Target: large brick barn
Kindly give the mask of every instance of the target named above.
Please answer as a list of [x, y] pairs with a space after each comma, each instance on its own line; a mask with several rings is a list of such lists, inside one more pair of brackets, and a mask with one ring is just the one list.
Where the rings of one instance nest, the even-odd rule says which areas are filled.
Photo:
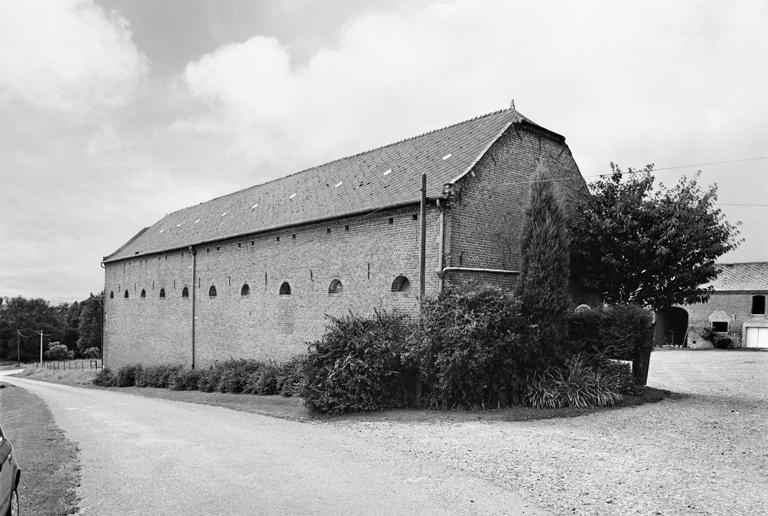
[[105, 257], [105, 299], [104, 359], [111, 368], [134, 362], [203, 366], [232, 357], [282, 360], [306, 349], [305, 343], [321, 336], [327, 322], [326, 314], [337, 315], [350, 311], [369, 313], [375, 308], [417, 311], [419, 303], [421, 174], [427, 174], [425, 294], [432, 297], [445, 288], [473, 281], [513, 288], [520, 266], [519, 238], [532, 182], [542, 177], [553, 179], [561, 200], [586, 187], [563, 136], [542, 127], [509, 108], [328, 163], [177, 211], [138, 233], [115, 252]]

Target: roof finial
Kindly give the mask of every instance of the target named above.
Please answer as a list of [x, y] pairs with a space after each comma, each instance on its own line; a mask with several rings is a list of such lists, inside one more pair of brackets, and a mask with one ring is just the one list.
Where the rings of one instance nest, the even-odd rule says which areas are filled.
[[515, 102], [513, 98], [510, 103], [510, 105], [509, 109], [515, 111], [516, 111]]

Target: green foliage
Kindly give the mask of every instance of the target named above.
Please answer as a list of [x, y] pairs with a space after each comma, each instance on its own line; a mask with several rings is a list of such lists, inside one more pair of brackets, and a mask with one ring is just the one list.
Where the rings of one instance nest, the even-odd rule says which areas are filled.
[[715, 348], [722, 349], [727, 349], [731, 348], [733, 343], [733, 339], [730, 335], [726, 333], [722, 333], [713, 331], [709, 326], [703, 330], [701, 334], [704, 339], [710, 341]]
[[553, 187], [545, 173], [536, 176], [539, 181], [532, 184], [529, 205], [527, 209], [521, 244], [522, 264], [518, 292], [523, 312], [539, 325], [539, 331], [542, 341], [550, 344], [555, 348], [559, 345], [563, 335], [562, 317], [568, 306], [568, 294], [570, 242], [566, 218], [556, 199]]
[[425, 300], [422, 309], [422, 327], [419, 338], [408, 353], [408, 362], [417, 367], [425, 387], [423, 401], [427, 406], [435, 408], [464, 408], [468, 409], [504, 406], [514, 401], [517, 379], [528, 371], [547, 363], [549, 358], [544, 356], [535, 331], [522, 314], [520, 304], [511, 293], [491, 288], [467, 292], [445, 292], [433, 300]]
[[231, 359], [224, 362], [221, 366], [221, 371], [216, 389], [219, 392], [242, 393], [245, 388], [251, 374], [263, 367], [261, 363], [254, 360], [244, 359]]
[[326, 413], [335, 414], [351, 411], [368, 411], [399, 407], [405, 405], [409, 386], [415, 385], [415, 372], [409, 369], [402, 358], [409, 346], [415, 330], [413, 321], [406, 315], [394, 313], [376, 312], [374, 316], [368, 318], [350, 314], [340, 318], [332, 318], [326, 333], [320, 341], [310, 344], [306, 370], [306, 382], [303, 393], [304, 401], [311, 409]]
[[716, 208], [717, 188], [715, 184], [704, 190], [698, 183], [699, 173], [690, 180], [684, 176], [673, 188], [661, 184], [654, 189], [653, 164], [641, 170], [629, 169], [626, 174], [616, 165], [611, 163], [612, 175], [590, 184], [591, 196], [584, 198], [575, 211], [578, 215], [571, 222], [570, 229], [573, 240], [573, 276], [580, 278], [588, 289], [594, 290], [608, 303], [632, 303], [659, 310], [677, 304], [688, 304], [706, 301], [712, 289], [702, 287], [717, 275], [715, 260], [740, 244], [738, 226], [727, 222], [723, 213]]
[[143, 369], [142, 364], [130, 364], [122, 367], [118, 369], [116, 377], [116, 386], [121, 387], [125, 387], [134, 386], [136, 383], [136, 379], [141, 377]]
[[91, 359], [97, 359], [101, 357], [101, 350], [97, 347], [92, 347], [87, 349], [83, 352], [83, 354], [84, 358]]
[[217, 390], [223, 371], [222, 363], [215, 363], [206, 369], [200, 370], [200, 375], [198, 380], [197, 389], [203, 392], [214, 392]]
[[307, 354], [297, 354], [289, 360], [279, 365], [276, 378], [277, 382], [277, 392], [285, 397], [300, 396], [303, 390], [306, 376], [305, 373], [308, 358]]
[[112, 372], [110, 368], [103, 368], [97, 372], [93, 380], [93, 384], [99, 386], [108, 387], [117, 386], [117, 378]]
[[77, 346], [81, 353], [87, 349], [95, 347], [100, 349], [102, 344], [102, 317], [103, 293], [99, 293], [98, 297], [90, 294], [89, 298], [80, 303], [80, 312], [78, 320], [78, 329], [79, 337], [77, 341]]
[[626, 384], [626, 370], [617, 368], [609, 369], [600, 369], [587, 365], [583, 357], [577, 355], [568, 359], [563, 367], [551, 366], [542, 372], [531, 375], [525, 382], [523, 399], [526, 404], [536, 408], [587, 407], [612, 406], [624, 399], [621, 392]]
[[71, 357], [69, 351], [65, 345], [58, 342], [52, 342], [48, 350], [44, 354], [47, 359], [52, 360], [65, 360]]
[[181, 371], [181, 366], [162, 365], [150, 366], [145, 367], [139, 372], [137, 372], [137, 376], [135, 380], [135, 385], [139, 387], [145, 387], [168, 388], [173, 380]]
[[594, 309], [568, 313], [567, 317], [568, 333], [567, 337], [572, 353], [584, 353], [596, 355], [603, 355], [609, 358], [619, 360], [634, 360], [637, 350], [647, 350], [653, 347], [653, 336], [652, 315], [647, 309], [634, 305], [606, 305]]
[[168, 389], [179, 391], [188, 390], [198, 390], [198, 386], [201, 374], [201, 371], [197, 369], [181, 369], [169, 378], [169, 382]]

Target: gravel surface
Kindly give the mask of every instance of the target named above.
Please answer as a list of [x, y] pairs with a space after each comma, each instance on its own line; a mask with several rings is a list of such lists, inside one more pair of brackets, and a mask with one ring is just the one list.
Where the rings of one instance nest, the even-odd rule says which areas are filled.
[[432, 463], [393, 457], [377, 443], [353, 438], [329, 425], [311, 425], [211, 406], [160, 399], [152, 399], [109, 390], [90, 389], [4, 376], [0, 371], [0, 379], [40, 397], [50, 408], [58, 425], [80, 448], [81, 482], [77, 492], [81, 499], [79, 515], [142, 515], [367, 514], [543, 514], [536, 507], [512, 491], [468, 473]]
[[546, 510], [559, 514], [768, 514], [768, 352], [705, 350], [656, 351], [652, 357], [648, 385], [671, 390], [673, 396], [661, 402], [565, 419], [506, 422], [494, 421], [457, 423], [443, 420], [425, 423], [342, 421], [329, 424], [340, 430], [376, 443], [408, 461], [434, 461], [518, 492]]

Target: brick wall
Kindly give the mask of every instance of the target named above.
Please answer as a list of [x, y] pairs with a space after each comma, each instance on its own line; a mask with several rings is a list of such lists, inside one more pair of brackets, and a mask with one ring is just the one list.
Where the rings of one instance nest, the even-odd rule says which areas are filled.
[[[535, 179], [538, 167], [546, 168], [546, 177], [558, 178], [571, 177], [575, 179], [554, 182], [555, 192], [565, 211], [569, 211], [572, 197], [585, 189], [585, 183], [567, 146], [561, 139], [546, 133], [515, 126], [507, 130], [468, 174], [459, 183], [451, 200], [446, 231], [446, 266], [510, 270], [519, 271], [521, 267], [520, 242], [530, 195], [531, 180]], [[447, 285], [463, 285], [474, 280], [514, 289], [518, 277], [512, 275], [466, 272], [457, 272], [446, 275]]]
[[[232, 357], [281, 360], [306, 349], [305, 342], [320, 338], [327, 323], [326, 314], [340, 315], [349, 311], [371, 313], [374, 308], [397, 309], [412, 312], [417, 311], [419, 246], [418, 205], [363, 217], [343, 219], [197, 247], [196, 330], [196, 366], [202, 366]], [[191, 364], [191, 299], [181, 299], [182, 286], [192, 287], [192, 256], [187, 250], [106, 264], [106, 302], [105, 354], [107, 365], [117, 367], [131, 362]], [[439, 211], [432, 205], [427, 213], [427, 295], [435, 295], [439, 289], [437, 271], [439, 224]], [[391, 293], [392, 282], [400, 274], [410, 279], [412, 287], [410, 294]], [[342, 281], [343, 293], [328, 294], [329, 284], [335, 279]], [[283, 281], [290, 284], [291, 296], [281, 296], [278, 291]], [[241, 296], [242, 284], [249, 284], [250, 295]], [[208, 296], [211, 285], [216, 287], [216, 298]], [[165, 287], [166, 299], [159, 299], [159, 289]], [[130, 298], [122, 298], [124, 288], [129, 290]], [[143, 288], [148, 296], [143, 299], [138, 295]], [[115, 291], [115, 299], [109, 299], [109, 291]]]
[[713, 319], [722, 320], [715, 312], [722, 312], [726, 317], [729, 323], [729, 334], [732, 338], [734, 347], [742, 347], [743, 328], [745, 324], [764, 325], [768, 320], [768, 316], [751, 314], [753, 295], [768, 295], [768, 292], [762, 291], [758, 292], [719, 292], [711, 295], [708, 302], [682, 306], [689, 314], [689, 329], [687, 341], [689, 347], [699, 347], [712, 345], [702, 337], [702, 333], [705, 328], [710, 328]]

